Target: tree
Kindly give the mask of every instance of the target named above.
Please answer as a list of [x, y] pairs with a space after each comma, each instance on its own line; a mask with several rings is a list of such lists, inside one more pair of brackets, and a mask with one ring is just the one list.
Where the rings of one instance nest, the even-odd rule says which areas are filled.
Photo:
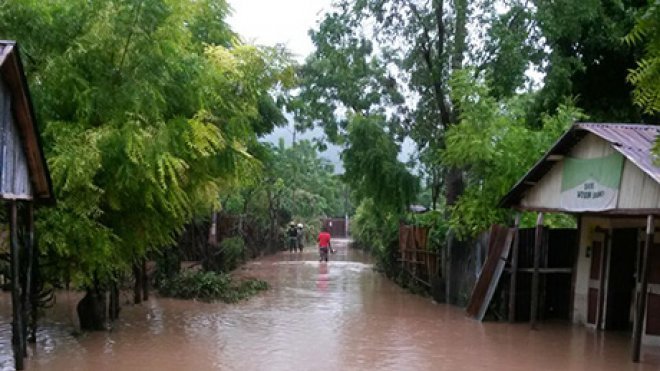
[[[449, 129], [446, 139], [447, 146], [441, 155], [443, 164], [457, 166], [466, 169], [466, 191], [456, 204], [450, 223], [453, 230], [463, 237], [472, 237], [487, 229], [494, 223], [509, 224], [511, 220], [511, 211], [497, 207], [499, 201], [524, 174], [573, 123], [585, 116], [569, 102], [560, 106], [556, 114], [543, 116], [541, 120], [542, 124], [541, 128], [530, 128], [526, 123], [526, 110], [534, 96], [526, 94], [518, 95], [505, 100], [496, 99], [485, 84], [476, 80], [467, 72], [455, 76], [452, 82], [452, 91], [461, 102], [462, 111], [459, 124]], [[562, 216], [550, 216], [546, 222], [552, 225], [572, 226], [572, 221]], [[533, 223], [533, 218], [529, 215], [523, 223]]]
[[399, 148], [379, 124], [379, 116], [366, 117], [362, 116], [351, 117], [347, 139], [347, 147], [343, 154], [343, 158], [346, 171], [345, 179], [360, 200], [370, 198], [375, 202], [375, 209], [397, 213], [405, 211], [418, 192], [418, 181], [398, 159]]
[[193, 215], [207, 213], [218, 207], [220, 191], [238, 182], [258, 164], [247, 149], [257, 136], [282, 119], [268, 110], [277, 102], [271, 95], [272, 88], [290, 88], [293, 76], [288, 55], [279, 49], [236, 44], [231, 31], [224, 22], [208, 22], [212, 19], [223, 20], [227, 13], [226, 1], [123, 0], [96, 2], [75, 0], [42, 2], [20, 1], [3, 3], [0, 7], [0, 37], [20, 40], [26, 52], [28, 74], [43, 132], [46, 155], [53, 175], [57, 207], [39, 212], [41, 244], [53, 261], [52, 278], [72, 279], [77, 284], [97, 292], [113, 281], [117, 273], [142, 260], [147, 254], [170, 244]]
[[626, 37], [627, 44], [644, 45], [644, 54], [642, 58], [637, 61], [636, 68], [631, 70], [628, 79], [635, 87], [633, 94], [634, 101], [639, 106], [647, 113], [651, 115], [660, 112], [660, 14], [659, 5], [655, 2], [649, 1], [646, 9], [642, 11], [634, 27]]
[[635, 62], [641, 51], [641, 47], [627, 45], [621, 41], [633, 28], [635, 15], [644, 4], [644, 1], [631, 0], [593, 0], [577, 2], [565, 0], [554, 2], [540, 1], [533, 1], [534, 11], [530, 12], [537, 39], [543, 38], [544, 42], [538, 44], [537, 48], [544, 51], [540, 67], [541, 71], [545, 74], [543, 87], [537, 96], [530, 112], [529, 121], [534, 124], [539, 124], [538, 117], [543, 113], [552, 113], [569, 96], [575, 97], [576, 105], [584, 111], [593, 121], [618, 122], [639, 122], [644, 119], [639, 109], [634, 106], [631, 97], [632, 87], [626, 80], [629, 70], [635, 67]]

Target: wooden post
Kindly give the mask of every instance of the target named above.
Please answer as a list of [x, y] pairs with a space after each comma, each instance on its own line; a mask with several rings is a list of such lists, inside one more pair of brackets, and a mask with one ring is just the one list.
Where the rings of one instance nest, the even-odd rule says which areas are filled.
[[21, 296], [20, 273], [20, 257], [17, 226], [17, 206], [16, 201], [12, 200], [9, 204], [10, 228], [10, 260], [11, 264], [12, 302], [13, 321], [12, 322], [12, 344], [16, 369], [21, 371], [24, 367], [23, 359], [25, 355], [23, 345], [23, 333]]
[[604, 230], [605, 236], [605, 240], [604, 240], [601, 254], [600, 269], [600, 276], [598, 298], [598, 306], [596, 322], [596, 330], [604, 330], [604, 323], [605, 297], [606, 283], [608, 275], [608, 271], [607, 267], [609, 252], [611, 245], [611, 235], [610, 230]]
[[569, 316], [571, 324], [574, 320], [575, 306], [575, 290], [576, 284], [578, 263], [580, 255], [581, 232], [582, 230], [582, 215], [578, 215], [577, 220], [577, 230], [575, 242], [575, 250], [573, 256], [573, 267], [571, 275], [571, 283], [570, 306], [570, 314]]
[[536, 329], [536, 325], [538, 312], [539, 296], [539, 275], [540, 255], [540, 251], [543, 238], [543, 223], [544, 215], [540, 212], [537, 217], [535, 238], [534, 251], [534, 268], [532, 277], [530, 323], [532, 329]]
[[637, 296], [633, 332], [632, 361], [636, 363], [640, 361], [641, 342], [643, 335], [642, 333], [646, 310], [646, 306], [648, 279], [648, 263], [649, 249], [653, 246], [654, 234], [654, 216], [650, 214], [647, 218], [647, 224], [646, 239], [642, 255], [641, 278], [640, 291]]
[[446, 240], [447, 242], [445, 250], [445, 273], [446, 271], [445, 280], [445, 292], [446, 303], [453, 304], [452, 287], [453, 284], [452, 279], [452, 251], [454, 238], [452, 229], [450, 229], [447, 234]]
[[24, 328], [23, 340], [27, 341], [28, 336], [27, 331], [28, 317], [38, 308], [32, 308], [32, 298], [33, 294], [32, 290], [34, 285], [34, 274], [36, 257], [34, 255], [34, 211], [32, 202], [27, 202], [26, 218], [27, 230], [26, 251], [26, 258], [25, 260], [27, 264], [26, 277], [23, 296]]
[[509, 295], [509, 322], [514, 322], [515, 320], [516, 301], [517, 279], [518, 260], [519, 248], [519, 228], [521, 216], [520, 211], [516, 215], [514, 225], [514, 242], [512, 247], [511, 270], [510, 276]]

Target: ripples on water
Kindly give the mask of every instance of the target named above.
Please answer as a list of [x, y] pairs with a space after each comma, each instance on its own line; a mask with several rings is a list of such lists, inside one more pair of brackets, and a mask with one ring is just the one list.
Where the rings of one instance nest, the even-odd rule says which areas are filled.
[[[409, 294], [374, 271], [369, 259], [361, 253], [341, 247], [329, 264], [319, 264], [315, 252], [309, 250], [302, 254], [283, 253], [247, 264], [238, 274], [266, 279], [271, 285], [271, 289], [248, 301], [232, 305], [168, 299], [153, 299], [138, 306], [124, 306], [114, 330], [110, 332], [89, 333], [77, 338], [72, 335], [72, 313], [79, 295], [58, 295], [58, 306], [49, 312], [40, 329], [36, 348], [32, 347], [26, 370], [206, 370], [211, 369], [234, 370], [529, 370], [660, 370], [660, 355], [657, 349], [646, 349], [644, 357], [646, 364], [639, 366], [629, 362], [627, 334], [594, 334], [582, 328], [561, 324], [543, 325], [541, 331], [530, 331], [526, 324], [481, 323], [465, 318], [461, 309], [432, 303], [429, 299]], [[10, 312], [9, 295], [0, 294], [0, 370], [12, 370], [9, 319]]]

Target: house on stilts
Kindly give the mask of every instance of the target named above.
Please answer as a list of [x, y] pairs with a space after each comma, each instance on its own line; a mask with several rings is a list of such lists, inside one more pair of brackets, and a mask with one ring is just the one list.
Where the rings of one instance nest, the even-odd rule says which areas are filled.
[[38, 250], [35, 242], [34, 219], [34, 204], [53, 204], [54, 197], [50, 175], [43, 151], [26, 79], [20, 57], [17, 44], [12, 41], [0, 41], [0, 197], [6, 207], [3, 221], [9, 225], [9, 249], [8, 253], [12, 308], [12, 344], [16, 369], [21, 370], [24, 366], [23, 361], [26, 356], [29, 322], [33, 324], [36, 320], [38, 294], [37, 290]]
[[[660, 129], [659, 125], [578, 123], [571, 127], [501, 200], [500, 206], [525, 211], [539, 213], [538, 223], [540, 230], [544, 213], [565, 213], [575, 215], [579, 223], [575, 245], [566, 248], [574, 251], [573, 264], [567, 271], [571, 274], [570, 293], [570, 317], [573, 322], [599, 330], [629, 331], [632, 339], [632, 359], [636, 362], [640, 360], [641, 345], [660, 345], [660, 170], [653, 151]], [[531, 320], [535, 322], [539, 298], [539, 278], [543, 273], [538, 258], [542, 243], [536, 243], [534, 247], [534, 265], [531, 271]], [[513, 248], [511, 254], [511, 280], [515, 294], [517, 250]], [[550, 245], [549, 250], [562, 247]]]

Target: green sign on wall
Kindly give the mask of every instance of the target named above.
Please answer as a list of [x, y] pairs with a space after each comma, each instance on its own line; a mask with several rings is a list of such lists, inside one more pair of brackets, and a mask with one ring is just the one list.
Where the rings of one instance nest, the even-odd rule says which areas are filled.
[[620, 153], [598, 158], [586, 159], [564, 158], [561, 193], [561, 207], [568, 211], [600, 211], [614, 209], [617, 204], [624, 158]]

